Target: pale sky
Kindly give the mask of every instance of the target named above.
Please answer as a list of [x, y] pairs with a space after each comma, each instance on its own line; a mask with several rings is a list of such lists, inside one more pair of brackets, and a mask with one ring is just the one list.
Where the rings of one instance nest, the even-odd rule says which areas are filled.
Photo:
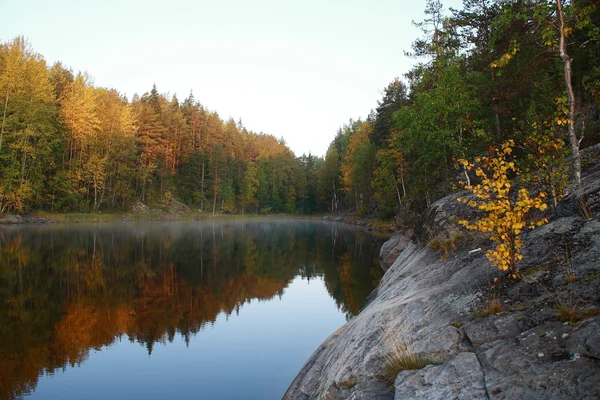
[[[323, 155], [341, 125], [351, 119], [364, 118], [374, 109], [388, 83], [407, 72], [415, 61], [403, 55], [420, 33], [410, 22], [424, 20], [425, 0], [299, 0], [295, 1], [259, 0], [226, 0], [216, 1], [194, 0], [98, 0], [94, 2], [71, 0], [3, 0], [0, 9], [0, 41], [4, 42], [23, 34], [51, 66], [57, 60], [75, 71], [86, 71], [93, 77], [96, 86], [114, 88], [130, 97], [150, 91], [154, 82], [159, 92], [176, 94], [181, 101], [193, 90], [194, 98], [226, 120], [231, 116], [252, 131], [268, 133], [283, 138], [297, 156], [310, 152], [315, 155]], [[462, 0], [445, 0], [444, 7], [462, 8]]]

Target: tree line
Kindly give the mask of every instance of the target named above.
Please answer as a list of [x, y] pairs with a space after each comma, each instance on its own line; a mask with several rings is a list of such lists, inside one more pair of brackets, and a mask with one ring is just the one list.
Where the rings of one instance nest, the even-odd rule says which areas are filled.
[[[492, 153], [508, 140], [514, 140], [517, 164], [529, 183], [547, 192], [555, 205], [560, 200], [570, 174], [576, 185], [580, 179], [579, 148], [599, 143], [600, 51], [600, 12], [594, 0], [464, 0], [461, 10], [444, 10], [441, 0], [426, 0], [425, 19], [414, 24], [423, 32], [406, 55], [420, 61], [400, 79], [396, 78], [384, 89], [382, 98], [366, 119], [351, 120], [340, 128], [324, 157], [295, 156], [280, 138], [247, 130], [240, 122], [222, 120], [217, 113], [204, 108], [191, 94], [183, 101], [152, 90], [129, 101], [114, 89], [95, 88], [89, 75], [72, 72], [59, 63], [49, 67], [21, 36], [0, 46], [0, 92], [2, 108], [0, 135], [0, 212], [21, 212], [36, 209], [65, 212], [125, 209], [137, 202], [153, 205], [177, 200], [206, 213], [311, 213], [317, 211], [342, 212], [389, 217], [403, 211], [418, 213], [438, 198], [456, 189], [457, 180], [471, 180], [460, 160]], [[564, 161], [570, 155], [573, 162], [569, 168]]]
[[597, 1], [525, 0], [464, 0], [462, 10], [445, 10], [440, 0], [427, 0], [424, 21], [413, 23], [423, 32], [406, 55], [420, 61], [402, 79], [395, 79], [383, 90], [383, 97], [365, 120], [350, 121], [341, 128], [329, 146], [320, 175], [330, 183], [322, 186], [321, 199], [327, 202], [330, 211], [352, 210], [360, 215], [375, 214], [390, 217], [404, 210], [420, 212], [433, 201], [458, 188], [457, 182], [475, 179], [459, 161], [493, 153], [510, 139], [516, 144], [514, 159], [524, 179], [530, 186], [546, 192], [556, 206], [568, 182], [579, 185], [581, 169], [579, 149], [599, 142], [600, 54], [600, 12]]
[[156, 87], [140, 96], [136, 94], [130, 101], [116, 90], [96, 87], [88, 73], [75, 73], [58, 62], [49, 67], [40, 54], [35, 53], [24, 37], [0, 44], [0, 91], [2, 99], [0, 138], [0, 213], [39, 210], [58, 212], [117, 210], [125, 209], [138, 202], [151, 205], [159, 205], [176, 199], [198, 210], [208, 213], [268, 213], [272, 212], [309, 213], [320, 208], [316, 194], [317, 180], [316, 172], [322, 160], [311, 155], [296, 157], [285, 144], [284, 140], [267, 134], [250, 132], [238, 121], [221, 119], [218, 113], [203, 106], [191, 94], [183, 100], [159, 93]]

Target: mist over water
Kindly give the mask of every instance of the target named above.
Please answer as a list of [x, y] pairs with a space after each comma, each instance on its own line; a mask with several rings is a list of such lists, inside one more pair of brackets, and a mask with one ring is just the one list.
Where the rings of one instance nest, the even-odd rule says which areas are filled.
[[365, 233], [342, 225], [304, 220], [251, 220], [240, 221], [65, 225], [0, 229], [0, 398], [18, 397], [76, 399], [186, 398], [227, 399], [261, 399], [280, 398], [299, 369], [320, 343], [360, 310], [383, 274], [376, 260], [379, 244]]

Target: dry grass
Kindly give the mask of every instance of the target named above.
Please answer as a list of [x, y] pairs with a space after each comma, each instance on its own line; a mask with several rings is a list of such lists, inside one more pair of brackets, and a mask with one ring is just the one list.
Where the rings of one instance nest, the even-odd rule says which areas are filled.
[[500, 313], [504, 311], [504, 309], [499, 299], [493, 299], [488, 305], [477, 309], [476, 308], [474, 312], [476, 317], [482, 318]]
[[600, 315], [600, 311], [596, 308], [580, 309], [576, 304], [566, 303], [562, 303], [557, 306], [556, 311], [556, 316], [559, 321], [564, 322], [574, 323]]
[[416, 370], [421, 369], [434, 362], [416, 353], [409, 342], [401, 334], [387, 339], [385, 343], [386, 351], [384, 354], [384, 364], [382, 372], [383, 377], [388, 380], [393, 381], [399, 372], [406, 370]]
[[379, 218], [372, 221], [372, 226], [374, 230], [387, 230], [392, 227], [394, 227], [395, 223], [393, 219], [379, 219]]
[[443, 239], [437, 238], [432, 239], [428, 244], [428, 248], [435, 250], [439, 250], [441, 253], [440, 259], [444, 260], [448, 259], [450, 255], [456, 248], [456, 244], [461, 241], [465, 239], [465, 235], [457, 231], [451, 235], [451, 237]]
[[564, 267], [566, 276], [565, 284], [570, 284], [575, 282], [581, 279], [580, 277], [576, 276], [574, 267], [570, 248], [566, 248], [564, 257], [556, 256], [562, 266]]

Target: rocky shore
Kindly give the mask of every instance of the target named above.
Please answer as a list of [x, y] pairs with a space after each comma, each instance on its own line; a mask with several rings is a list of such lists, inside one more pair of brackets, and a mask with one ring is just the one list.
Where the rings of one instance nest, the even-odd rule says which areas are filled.
[[[417, 229], [393, 237], [382, 248], [382, 263], [387, 270], [371, 301], [360, 314], [336, 331], [318, 348], [293, 381], [284, 399], [537, 399], [599, 399], [600, 395], [600, 184], [599, 163], [596, 159], [586, 173], [583, 192], [565, 197], [548, 224], [524, 234], [522, 280], [508, 280], [485, 258], [485, 251], [492, 245], [483, 236], [458, 231], [456, 221], [474, 217], [472, 211], [456, 201], [456, 194], [433, 203]], [[403, 349], [412, 353], [423, 365], [418, 369], [399, 369], [390, 376], [386, 368], [398, 342], [406, 344]], [[582, 216], [576, 198], [583, 194], [588, 198], [588, 217]]]
[[42, 224], [55, 223], [56, 221], [49, 219], [41, 217], [26, 215], [7, 215], [5, 216], [0, 216], [0, 225], [8, 225], [31, 224]]
[[323, 221], [337, 222], [352, 225], [359, 227], [368, 231], [389, 235], [396, 232], [397, 230], [393, 222], [385, 223], [378, 223], [378, 220], [375, 218], [358, 218], [353, 215], [349, 214], [350, 215], [328, 215], [323, 217]]

